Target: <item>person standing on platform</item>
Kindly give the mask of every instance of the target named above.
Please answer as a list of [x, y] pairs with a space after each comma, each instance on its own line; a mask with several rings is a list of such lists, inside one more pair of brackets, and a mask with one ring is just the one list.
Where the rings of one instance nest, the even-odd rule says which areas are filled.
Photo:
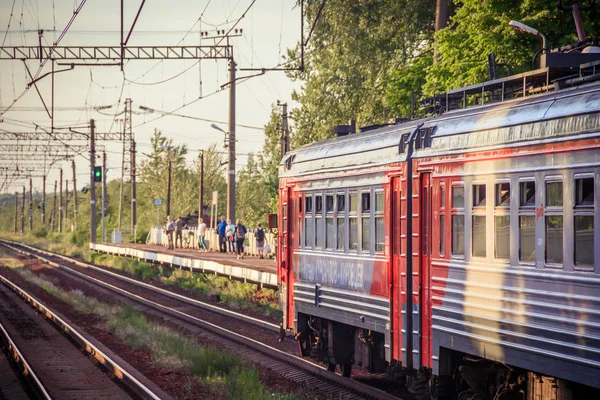
[[235, 233], [236, 243], [236, 251], [239, 259], [243, 259], [244, 251], [244, 242], [246, 237], [247, 231], [246, 227], [242, 223], [240, 219], [236, 221]]
[[256, 241], [257, 251], [260, 259], [264, 259], [264, 252], [265, 236], [265, 232], [263, 228], [261, 223], [258, 223], [257, 228], [254, 234]]
[[206, 228], [207, 228], [205, 223], [204, 223], [202, 218], [199, 219], [198, 232], [198, 243], [200, 251], [204, 252], [208, 251], [205, 240]]
[[174, 220], [173, 222], [170, 215], [168, 216], [167, 217], [167, 222], [165, 226], [165, 230], [167, 235], [168, 241], [168, 249], [173, 249], [173, 232], [175, 228]]
[[235, 244], [234, 240], [235, 224], [232, 223], [231, 220], [227, 220], [226, 234], [226, 238], [228, 247], [228, 253], [233, 254], [235, 253]]
[[219, 251], [222, 253], [226, 253], [226, 246], [225, 239], [226, 239], [225, 235], [226, 231], [227, 223], [225, 219], [225, 216], [221, 216], [221, 220], [217, 228], [217, 232], [219, 236]]
[[179, 216], [175, 222], [175, 247], [177, 247], [177, 243], [179, 239], [179, 248], [183, 248], [182, 240], [182, 236], [183, 226], [184, 224], [181, 216]]

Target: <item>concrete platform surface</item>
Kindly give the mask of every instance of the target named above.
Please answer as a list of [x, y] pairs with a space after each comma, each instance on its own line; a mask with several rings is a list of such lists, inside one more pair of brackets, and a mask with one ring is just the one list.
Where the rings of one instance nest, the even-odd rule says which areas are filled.
[[203, 273], [211, 273], [243, 281], [260, 284], [277, 289], [277, 271], [275, 259], [260, 259], [254, 256], [247, 256], [243, 259], [238, 260], [236, 255], [214, 252], [203, 252], [193, 249], [178, 248], [170, 251], [164, 247], [144, 244], [112, 244], [90, 243], [91, 250], [114, 255], [131, 257], [147, 261], [167, 264]]

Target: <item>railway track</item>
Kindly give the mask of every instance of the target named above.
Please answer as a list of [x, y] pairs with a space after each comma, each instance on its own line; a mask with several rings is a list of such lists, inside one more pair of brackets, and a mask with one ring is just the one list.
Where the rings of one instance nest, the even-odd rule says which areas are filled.
[[[74, 279], [79, 279], [91, 285], [114, 293], [138, 304], [141, 311], [171, 320], [176, 320], [179, 325], [191, 331], [201, 331], [203, 336], [213, 342], [222, 344], [241, 356], [260, 364], [299, 384], [312, 388], [318, 393], [336, 399], [398, 399], [397, 397], [371, 386], [352, 379], [342, 377], [308, 361], [275, 347], [266, 344], [256, 339], [256, 331], [265, 331], [274, 337], [274, 331], [279, 330], [278, 326], [227, 310], [223, 312], [220, 308], [185, 297], [105, 270], [95, 266], [18, 243], [0, 240], [1, 245], [29, 257], [34, 257], [43, 262], [53, 266], [63, 273]], [[221, 321], [212, 322], [197, 313], [200, 306], [204, 315], [208, 309], [212, 313], [221, 313]], [[237, 332], [229, 328], [235, 325], [240, 325], [240, 321], [250, 324], [251, 328], [243, 328]], [[233, 323], [223, 323], [224, 315], [233, 319]], [[86, 268], [85, 273], [75, 266]]]
[[0, 360], [0, 398], [15, 400], [34, 398], [41, 399], [49, 399], [51, 398], [47, 390], [41, 382], [14, 340], [8, 332], [2, 322], [0, 321]]
[[8, 350], [7, 356], [12, 358], [24, 375], [35, 397], [43, 399], [64, 399], [97, 398], [120, 399], [127, 398], [156, 400], [169, 397], [161, 391], [150, 387], [149, 383], [142, 383], [143, 378], [136, 372], [115, 361], [101, 345], [78, 330], [65, 319], [43, 304], [36, 298], [0, 274], [0, 322], [2, 326], [1, 332]]

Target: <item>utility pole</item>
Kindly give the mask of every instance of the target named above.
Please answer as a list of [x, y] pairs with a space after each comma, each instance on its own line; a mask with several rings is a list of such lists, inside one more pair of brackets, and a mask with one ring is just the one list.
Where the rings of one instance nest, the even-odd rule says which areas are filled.
[[56, 195], [57, 189], [57, 182], [55, 179], [54, 191], [54, 195], [52, 209], [52, 217], [51, 230], [53, 233], [55, 229], [56, 213], [56, 201], [57, 193]]
[[117, 230], [121, 232], [122, 205], [123, 201], [124, 187], [124, 182], [126, 163], [125, 165], [126, 141], [125, 137], [126, 131], [126, 123], [125, 119], [127, 114], [127, 103], [125, 103], [126, 110], [125, 110], [123, 122], [123, 138], [122, 159], [121, 176], [119, 196], [119, 203], [117, 225]]
[[15, 210], [14, 229], [14, 233], [17, 233], [18, 229], [18, 206], [19, 196], [18, 192], [15, 192]]
[[73, 207], [74, 211], [73, 218], [73, 224], [76, 229], [77, 223], [77, 215], [78, 211], [77, 196], [76, 175], [75, 161], [73, 160], [72, 159], [72, 163], [73, 185]]
[[25, 218], [24, 213], [25, 207], [26, 189], [24, 185], [23, 187], [22, 199], [21, 216], [21, 232], [22, 236], [24, 234], [25, 224]]
[[96, 190], [94, 177], [95, 159], [95, 128], [94, 121], [92, 118], [90, 121], [90, 219], [90, 242], [95, 244], [96, 240]]
[[198, 220], [203, 217], [202, 211], [203, 207], [204, 187], [204, 150], [200, 150], [199, 157], [200, 164], [199, 189], [199, 203]]
[[65, 224], [67, 224], [67, 231], [68, 229], [68, 223], [69, 219], [68, 217], [69, 211], [68, 207], [69, 199], [69, 192], [68, 194], [69, 186], [69, 180], [66, 180], [65, 183], [65, 189], [64, 212]]
[[171, 184], [172, 166], [171, 155], [171, 151], [169, 148], [168, 158], [169, 156], [168, 165], [168, 181], [167, 196], [166, 213], [168, 217], [170, 215], [171, 197]]
[[280, 154], [282, 159], [289, 150], [289, 135], [288, 120], [287, 103], [280, 103], [278, 100], [277, 104], [282, 107], [282, 123], [281, 127], [280, 146]]
[[43, 176], [42, 195], [42, 209], [41, 207], [42, 215], [42, 224], [45, 225], [46, 221], [45, 208], [46, 210], [46, 175]]
[[[132, 140], [131, 147], [131, 170], [130, 168], [131, 176], [131, 229], [133, 233], [134, 243], [136, 242], [136, 224], [137, 220], [136, 213], [136, 145], [135, 140]], [[131, 106], [129, 110], [131, 113]]]
[[102, 163], [102, 217], [102, 241], [106, 243], [106, 230], [105, 226], [106, 204], [106, 154], [107, 153], [103, 152]]
[[63, 171], [61, 167], [59, 170], [60, 183], [59, 184], [59, 225], [58, 223], [59, 228], [59, 232], [62, 233], [63, 231], [63, 178]]
[[29, 227], [30, 233], [33, 229], [33, 207], [32, 188], [32, 178], [30, 178], [29, 181]]
[[230, 59], [229, 70], [230, 74], [229, 78], [230, 84], [229, 109], [229, 146], [228, 169], [227, 180], [228, 184], [227, 189], [227, 218], [234, 222], [236, 213], [236, 185], [235, 178], [236, 174], [235, 161], [235, 142], [236, 104], [235, 100], [236, 76], [236, 64], [232, 56]]

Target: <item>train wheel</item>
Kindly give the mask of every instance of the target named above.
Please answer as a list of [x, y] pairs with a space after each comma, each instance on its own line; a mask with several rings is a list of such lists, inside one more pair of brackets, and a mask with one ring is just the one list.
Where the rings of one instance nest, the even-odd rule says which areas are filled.
[[331, 372], [335, 372], [336, 368], [336, 364], [334, 363], [328, 362], [327, 366], [327, 370]]
[[350, 377], [351, 375], [352, 367], [352, 363], [347, 363], [343, 364], [340, 364], [341, 375], [344, 377]]

